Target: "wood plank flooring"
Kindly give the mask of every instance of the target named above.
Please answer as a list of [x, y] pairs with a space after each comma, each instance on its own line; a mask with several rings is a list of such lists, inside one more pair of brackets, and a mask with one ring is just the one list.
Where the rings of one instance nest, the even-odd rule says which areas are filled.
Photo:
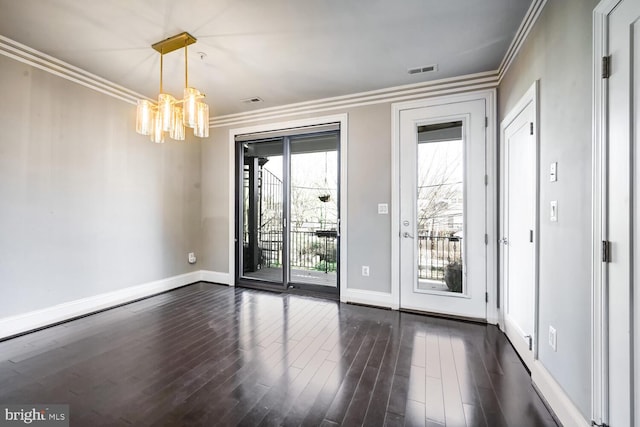
[[555, 422], [532, 387], [529, 376], [507, 340], [496, 327], [344, 304], [332, 301], [200, 283], [0, 343], [0, 403], [61, 403], [70, 405], [72, 426], [211, 426], [218, 425], [275, 426], [359, 426], [555, 426]]

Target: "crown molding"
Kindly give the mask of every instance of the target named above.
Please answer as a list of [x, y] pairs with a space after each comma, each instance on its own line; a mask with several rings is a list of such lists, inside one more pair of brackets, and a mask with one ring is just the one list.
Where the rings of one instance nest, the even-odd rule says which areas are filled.
[[521, 23], [497, 71], [498, 77], [498, 81], [501, 82], [504, 76], [510, 67], [515, 58], [521, 49], [535, 23], [547, 2], [547, 0], [534, 0], [530, 6]]
[[[210, 118], [210, 127], [214, 128], [258, 121], [272, 120], [292, 116], [306, 115], [329, 111], [383, 103], [394, 102], [493, 88], [497, 87], [520, 50], [545, 5], [548, 0], [534, 0], [522, 21], [498, 69], [480, 73], [388, 88], [267, 108], [245, 112], [218, 116]], [[143, 95], [15, 41], [0, 34], [0, 54], [50, 73], [125, 102], [135, 105], [138, 99], [150, 99]]]
[[498, 84], [497, 71], [490, 71], [475, 74], [436, 80], [414, 84], [405, 85], [317, 100], [261, 109], [253, 111], [213, 117], [210, 121], [210, 126], [214, 128], [264, 120], [270, 120], [290, 116], [312, 114], [339, 109], [345, 109], [375, 104], [403, 101], [407, 100], [495, 88]]
[[77, 67], [15, 41], [4, 36], [0, 35], [0, 54], [63, 78], [91, 89], [123, 101], [135, 105], [138, 99], [148, 99], [145, 96]]

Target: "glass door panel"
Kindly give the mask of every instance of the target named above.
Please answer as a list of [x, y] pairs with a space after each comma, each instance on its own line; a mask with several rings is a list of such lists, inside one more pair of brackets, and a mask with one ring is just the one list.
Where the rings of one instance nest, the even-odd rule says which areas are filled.
[[460, 293], [464, 293], [463, 256], [464, 180], [464, 145], [462, 139], [462, 122], [461, 121], [418, 126], [417, 201], [418, 289]]
[[241, 230], [242, 246], [240, 251], [240, 277], [281, 284], [284, 280], [283, 270], [284, 250], [283, 228], [284, 220], [284, 150], [283, 138], [273, 140], [242, 142], [242, 170]]
[[338, 273], [338, 182], [338, 132], [290, 137], [290, 210], [289, 249], [290, 283], [316, 285], [336, 288]]

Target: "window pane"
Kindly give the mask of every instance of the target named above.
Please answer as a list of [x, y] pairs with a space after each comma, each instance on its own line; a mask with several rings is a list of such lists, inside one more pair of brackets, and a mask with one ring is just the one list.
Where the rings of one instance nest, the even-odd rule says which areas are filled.
[[463, 258], [464, 178], [464, 146], [461, 138], [462, 132], [461, 121], [420, 127], [418, 136], [417, 213], [418, 268], [419, 288], [425, 290], [433, 290], [463, 293]]
[[263, 142], [247, 142], [243, 144], [243, 223], [242, 276], [282, 283], [283, 217], [283, 144], [281, 140]]
[[291, 138], [291, 194], [290, 265], [290, 282], [337, 287], [337, 247], [338, 191], [338, 141], [337, 132], [317, 135]]

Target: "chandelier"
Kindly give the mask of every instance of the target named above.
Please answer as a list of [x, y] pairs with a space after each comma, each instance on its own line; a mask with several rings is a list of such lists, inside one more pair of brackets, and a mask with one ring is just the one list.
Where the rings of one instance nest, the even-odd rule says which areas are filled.
[[[188, 78], [187, 46], [196, 42], [195, 38], [188, 33], [184, 32], [152, 45], [152, 48], [160, 53], [160, 87], [157, 104], [145, 99], [137, 101], [136, 132], [143, 135], [149, 135], [151, 140], [156, 143], [164, 143], [167, 134], [172, 140], [185, 140], [185, 127], [192, 128], [196, 137], [205, 138], [209, 136], [209, 109], [207, 104], [201, 101], [206, 96], [195, 88], [189, 87]], [[184, 47], [185, 79], [185, 86], [182, 99], [177, 99], [163, 91], [163, 58], [165, 54], [172, 52]]]

